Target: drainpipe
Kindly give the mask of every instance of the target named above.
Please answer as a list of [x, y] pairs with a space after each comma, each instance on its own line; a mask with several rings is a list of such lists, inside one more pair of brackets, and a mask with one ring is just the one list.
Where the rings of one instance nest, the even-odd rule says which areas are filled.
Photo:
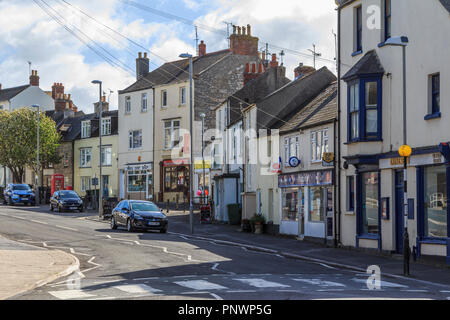
[[337, 200], [338, 202], [337, 211], [338, 209], [337, 216], [338, 221], [335, 220], [335, 225], [337, 221], [338, 223], [337, 233], [335, 235], [335, 246], [341, 244], [341, 219], [342, 213], [341, 209], [342, 205], [341, 196], [341, 171], [340, 173], [341, 165], [341, 125], [340, 121], [341, 117], [341, 11], [339, 6], [337, 10], [338, 16], [338, 24], [337, 29], [338, 43], [337, 66], [338, 86], [337, 90], [338, 108], [338, 112], [337, 119], [338, 123], [337, 146], [337, 171], [336, 169], [337, 177], [337, 186], [336, 184], [337, 192]]

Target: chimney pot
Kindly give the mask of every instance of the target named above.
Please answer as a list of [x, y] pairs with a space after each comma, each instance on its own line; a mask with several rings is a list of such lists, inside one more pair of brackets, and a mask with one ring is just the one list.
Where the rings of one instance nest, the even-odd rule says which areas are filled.
[[206, 55], [206, 43], [205, 45], [204, 40], [201, 40], [201, 43], [199, 45], [199, 55], [200, 57]]
[[147, 52], [144, 52], [144, 58], [147, 58]]
[[247, 26], [247, 33], [250, 37], [251, 35], [251, 27], [249, 23]]
[[29, 78], [30, 80], [30, 85], [33, 86], [39, 86], [39, 77], [37, 73], [37, 70], [32, 70], [32, 73]]
[[142, 52], [139, 52], [138, 55], [139, 58], [142, 58]]

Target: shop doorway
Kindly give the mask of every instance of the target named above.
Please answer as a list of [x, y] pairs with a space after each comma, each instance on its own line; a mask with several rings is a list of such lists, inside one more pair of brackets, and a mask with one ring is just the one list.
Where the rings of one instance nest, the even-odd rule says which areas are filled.
[[404, 193], [403, 170], [397, 170], [395, 173], [395, 218], [396, 248], [396, 252], [400, 254], [403, 253], [403, 244], [404, 222], [404, 214], [403, 209]]

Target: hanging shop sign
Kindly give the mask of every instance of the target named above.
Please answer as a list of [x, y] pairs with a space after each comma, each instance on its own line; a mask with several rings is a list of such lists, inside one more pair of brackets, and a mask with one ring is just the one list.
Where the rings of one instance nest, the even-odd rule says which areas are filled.
[[282, 188], [294, 187], [313, 186], [324, 186], [333, 184], [333, 170], [328, 170], [326, 171], [302, 172], [280, 175], [279, 178], [279, 187]]
[[322, 165], [325, 166], [334, 166], [334, 153], [328, 152], [324, 153], [323, 152], [322, 161]]
[[283, 172], [281, 170], [281, 158], [280, 156], [278, 162], [272, 162], [270, 167], [270, 171], [273, 173], [279, 173]]
[[294, 167], [294, 168], [299, 166], [301, 161], [295, 156], [294, 156], [289, 159], [289, 163], [290, 167]]

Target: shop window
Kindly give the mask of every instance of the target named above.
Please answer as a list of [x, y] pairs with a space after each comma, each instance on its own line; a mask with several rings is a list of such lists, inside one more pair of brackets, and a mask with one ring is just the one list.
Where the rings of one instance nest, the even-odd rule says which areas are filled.
[[298, 214], [299, 206], [298, 208], [299, 202], [298, 204], [299, 194], [299, 189], [295, 188], [293, 189], [283, 189], [282, 208], [282, 220], [285, 221], [297, 221], [298, 219]]
[[145, 192], [145, 188], [146, 180], [147, 176], [145, 172], [143, 173], [139, 171], [131, 171], [128, 173], [127, 190], [129, 192]]
[[325, 216], [324, 212], [325, 208], [325, 202], [323, 188], [319, 187], [311, 187], [310, 189], [309, 206], [309, 222], [323, 222]]
[[446, 166], [439, 166], [435, 167], [430, 167], [424, 168], [424, 237], [441, 238], [447, 238], [447, 207], [448, 203], [447, 195]]
[[164, 167], [164, 192], [180, 192], [184, 191], [187, 187], [188, 171], [187, 167], [182, 166], [178, 167]]
[[379, 176], [378, 172], [367, 172], [361, 174], [362, 181], [361, 182], [361, 199], [362, 201], [360, 205], [361, 208], [360, 219], [361, 234], [378, 234], [380, 230], [379, 225]]

